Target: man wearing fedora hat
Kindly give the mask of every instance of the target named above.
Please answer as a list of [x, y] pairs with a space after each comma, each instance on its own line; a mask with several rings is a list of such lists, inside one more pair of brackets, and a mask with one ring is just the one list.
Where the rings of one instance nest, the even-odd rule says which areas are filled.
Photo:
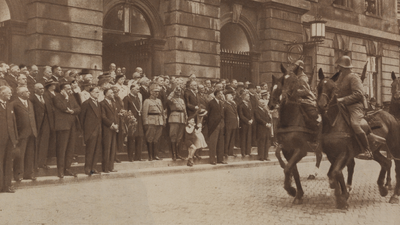
[[369, 159], [373, 158], [368, 139], [366, 134], [361, 127], [361, 121], [364, 116], [364, 107], [363, 103], [364, 97], [363, 85], [361, 80], [359, 76], [352, 72], [353, 65], [349, 56], [344, 55], [336, 61], [337, 69], [340, 73], [338, 80], [336, 81], [338, 89], [337, 94], [338, 102], [344, 105], [348, 109], [350, 117], [351, 126], [355, 133], [357, 138], [361, 144], [364, 152], [361, 154], [361, 157]]

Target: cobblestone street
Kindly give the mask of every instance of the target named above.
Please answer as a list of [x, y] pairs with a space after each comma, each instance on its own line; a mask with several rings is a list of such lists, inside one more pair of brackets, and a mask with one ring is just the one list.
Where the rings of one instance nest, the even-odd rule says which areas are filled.
[[400, 218], [400, 206], [388, 204], [391, 193], [386, 197], [380, 197], [376, 184], [379, 168], [378, 163], [357, 160], [356, 165], [354, 183], [349, 202], [349, 210], [345, 211], [335, 209], [334, 200], [325, 175], [329, 165], [327, 161], [322, 162], [320, 173], [316, 180], [310, 181], [306, 179], [308, 171], [313, 168], [313, 163], [299, 163], [299, 168], [305, 193], [303, 205], [292, 205], [293, 198], [287, 195], [283, 188], [283, 172], [279, 166], [271, 166], [251, 168], [229, 169], [181, 174], [175, 174], [148, 176], [139, 178], [101, 180], [90, 182], [52, 186], [41, 186], [33, 188], [20, 189], [14, 194], [0, 194], [0, 212], [1, 224], [399, 224]]

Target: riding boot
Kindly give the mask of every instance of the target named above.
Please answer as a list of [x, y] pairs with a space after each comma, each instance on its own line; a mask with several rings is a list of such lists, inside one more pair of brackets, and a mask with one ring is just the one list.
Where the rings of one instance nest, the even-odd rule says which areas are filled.
[[152, 143], [153, 147], [153, 159], [158, 160], [162, 160], [162, 159], [158, 157], [158, 143], [156, 142], [154, 142]]
[[360, 153], [357, 157], [357, 158], [371, 160], [369, 159], [373, 159], [373, 155], [371, 150], [370, 147], [368, 139], [365, 133], [360, 133], [355, 135], [357, 136], [357, 137], [362, 146], [362, 153]]
[[171, 142], [171, 146], [172, 156], [172, 160], [175, 161], [176, 161], [176, 142]]
[[178, 147], [180, 147], [178, 142], [176, 142], [176, 158], [179, 159], [183, 160], [186, 159], [179, 155], [181, 154], [179, 154], [180, 150], [179, 152], [180, 148]]
[[147, 143], [148, 151], [148, 160], [151, 161], [153, 160], [153, 147], [151, 142], [149, 142]]

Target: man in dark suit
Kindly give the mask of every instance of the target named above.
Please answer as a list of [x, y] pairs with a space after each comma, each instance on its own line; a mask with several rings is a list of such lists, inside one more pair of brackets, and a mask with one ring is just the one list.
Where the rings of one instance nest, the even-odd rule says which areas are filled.
[[36, 180], [34, 173], [35, 151], [35, 143], [37, 135], [37, 130], [33, 105], [29, 99], [30, 93], [27, 87], [18, 87], [16, 91], [18, 96], [15, 100], [11, 103], [15, 113], [17, 125], [18, 134], [19, 138], [18, 142], [18, 146], [20, 153], [14, 160], [14, 178], [17, 182], [23, 179], [29, 179]]
[[60, 66], [55, 65], [51, 67], [52, 74], [51, 79], [56, 82], [58, 82], [59, 85], [56, 85], [56, 92], [60, 92], [61, 91], [60, 86], [63, 83], [67, 83], [63, 81], [65, 80], [60, 79], [62, 78], [62, 70]]
[[36, 153], [35, 168], [39, 168], [50, 169], [47, 165], [47, 159], [49, 147], [51, 133], [54, 132], [54, 114], [52, 100], [49, 96], [44, 96], [44, 86], [40, 83], [34, 84], [35, 93], [31, 97], [31, 101], [33, 105], [35, 114], [35, 118], [37, 129], [38, 136], [36, 142]]
[[190, 81], [189, 82], [189, 88], [191, 89], [188, 89], [185, 91], [184, 98], [186, 106], [186, 108], [188, 116], [189, 117], [193, 116], [199, 108], [199, 103], [197, 89], [197, 82], [193, 80], [192, 80]]
[[78, 121], [78, 117], [76, 116], [80, 114], [81, 109], [73, 96], [70, 84], [60, 84], [60, 93], [57, 93], [53, 100], [55, 112], [55, 124], [57, 148], [56, 149], [57, 161], [58, 175], [61, 179], [65, 176], [76, 176], [76, 174], [71, 171], [71, 165], [73, 158], [75, 144], [76, 140], [76, 136]]
[[58, 83], [50, 79], [44, 84], [45, 90], [43, 95], [45, 99], [49, 99], [50, 100], [50, 104], [53, 110], [53, 117], [50, 117], [50, 124], [54, 131], [50, 133], [49, 145], [48, 150], [48, 156], [49, 158], [54, 157], [56, 157], [56, 140], [55, 121], [55, 117], [54, 110], [55, 112], [54, 106], [54, 102], [53, 100], [56, 94], [55, 90]]
[[118, 172], [114, 168], [114, 161], [115, 153], [117, 145], [116, 140], [116, 133], [119, 132], [119, 120], [117, 112], [117, 108], [113, 100], [113, 91], [110, 89], [105, 89], [103, 93], [104, 93], [104, 100], [100, 103], [102, 112], [102, 121], [103, 127], [102, 125], [103, 137], [103, 155], [102, 166], [103, 172], [107, 173], [112, 172]]
[[[142, 110], [142, 97], [139, 92], [139, 86], [133, 83], [130, 89], [130, 93], [124, 99], [124, 107], [126, 111], [131, 111], [137, 120], [138, 124], [136, 130], [133, 134], [128, 134], [128, 144], [127, 148], [128, 156], [129, 161], [141, 161], [142, 146], [144, 134], [143, 127], [142, 114], [141, 116]], [[134, 158], [133, 156], [134, 153]]]
[[10, 100], [12, 93], [11, 89], [7, 86], [0, 86], [0, 124], [3, 126], [0, 126], [0, 184], [0, 192], [6, 192], [13, 193], [15, 192], [12, 186], [12, 174], [13, 154], [13, 150], [17, 147], [18, 141], [18, 137], [14, 112], [11, 106], [8, 101]]
[[[218, 163], [227, 164], [223, 157], [224, 151], [224, 108], [224, 104], [222, 100], [224, 98], [221, 90], [214, 91], [215, 98], [209, 102], [207, 110], [208, 112], [208, 130], [209, 138], [208, 143], [210, 154], [210, 164], [215, 165]], [[217, 153], [217, 162], [215, 160], [215, 156]]]
[[266, 106], [266, 102], [263, 100], [261, 100], [258, 107], [255, 110], [255, 119], [257, 127], [257, 141], [258, 157], [260, 161], [270, 161], [268, 158], [268, 149], [270, 146], [271, 128], [271, 124], [272, 118]]
[[142, 79], [141, 77], [139, 84], [140, 82], [140, 93], [142, 96], [142, 98], [143, 102], [150, 97], [150, 92], [149, 87], [150, 81], [147, 77], [143, 77]]
[[20, 72], [19, 66], [17, 65], [12, 64], [11, 66], [10, 64], [10, 69], [9, 73], [5, 76], [5, 79], [10, 86], [13, 93], [15, 93], [15, 91], [18, 85], [17, 79]]
[[37, 79], [37, 80], [38, 83], [42, 83], [44, 85], [50, 81], [53, 81], [52, 76], [51, 67], [49, 66], [45, 66], [42, 77]]
[[[249, 93], [250, 97], [250, 101], [253, 111], [253, 115], [254, 113], [254, 111], [258, 106], [258, 104], [259, 96], [258, 96], [256, 87], [254, 84], [250, 83], [248, 86]], [[257, 146], [256, 128], [256, 123], [254, 123], [251, 125], [252, 133], [251, 146]], [[254, 119], [254, 114], [253, 116]]]
[[27, 77], [27, 83], [28, 89], [32, 94], [35, 91], [34, 86], [37, 82], [37, 76], [39, 71], [37, 66], [35, 65], [33, 65], [28, 67], [29, 75]]
[[225, 144], [224, 155], [227, 156], [236, 156], [236, 154], [233, 154], [233, 150], [235, 141], [236, 131], [238, 129], [239, 125], [239, 120], [236, 103], [234, 101], [234, 91], [230, 91], [225, 93], [226, 101], [224, 109], [225, 125], [225, 139], [224, 146]]
[[[122, 119], [119, 119], [119, 127], [121, 130], [121, 131], [117, 133], [116, 137], [117, 145], [115, 153], [115, 162], [120, 163], [121, 163], [121, 160], [117, 157], [118, 155], [117, 153], [123, 149], [123, 146], [126, 134], [126, 130], [124, 125]], [[119, 93], [120, 89], [115, 85], [114, 85], [110, 88], [113, 90], [114, 96], [113, 100], [116, 106], [117, 110], [117, 114], [121, 113], [120, 112], [123, 108], [124, 110], [124, 105], [123, 100], [119, 97]], [[119, 118], [121, 117], [118, 115]]]
[[98, 172], [96, 169], [98, 158], [101, 153], [102, 147], [102, 114], [100, 106], [98, 99], [100, 91], [97, 87], [90, 87], [89, 92], [91, 97], [89, 99], [82, 103], [80, 116], [80, 120], [83, 131], [84, 140], [86, 145], [85, 162], [84, 170], [87, 175], [97, 174]]
[[241, 139], [241, 153], [243, 158], [246, 155], [250, 155], [252, 144], [251, 146], [252, 140], [252, 127], [254, 115], [252, 106], [250, 101], [250, 97], [249, 93], [245, 92], [242, 92], [242, 97], [243, 101], [239, 104], [238, 108], [238, 112], [240, 120], [240, 128], [239, 132]]

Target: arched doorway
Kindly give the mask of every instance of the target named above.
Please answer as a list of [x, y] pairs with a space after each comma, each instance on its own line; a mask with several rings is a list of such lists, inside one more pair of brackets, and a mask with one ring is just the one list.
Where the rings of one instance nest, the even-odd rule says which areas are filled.
[[221, 41], [220, 40], [221, 48], [221, 78], [230, 79], [228, 80], [235, 79], [242, 82], [253, 80], [252, 79], [251, 71], [252, 67], [250, 51], [250, 46], [248, 38], [245, 32], [242, 27], [238, 24], [234, 23], [226, 23], [221, 29], [220, 33]]
[[103, 64], [104, 70], [107, 70], [110, 64], [115, 63], [119, 67], [126, 67], [126, 74], [130, 79], [136, 67], [142, 67], [146, 74], [152, 74], [152, 49], [150, 41], [152, 37], [152, 29], [145, 14], [136, 6], [119, 4], [110, 9], [105, 16], [103, 26]]

